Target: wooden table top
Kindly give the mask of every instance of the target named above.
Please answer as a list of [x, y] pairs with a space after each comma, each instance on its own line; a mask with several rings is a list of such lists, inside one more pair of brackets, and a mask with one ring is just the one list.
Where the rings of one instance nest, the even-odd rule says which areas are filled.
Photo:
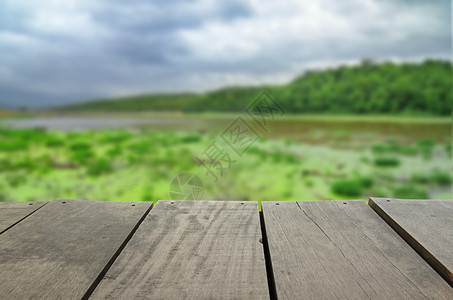
[[255, 201], [158, 201], [156, 206], [149, 202], [113, 202], [58, 199], [50, 202], [18, 203], [0, 203], [0, 299], [28, 299], [32, 298], [55, 299], [213, 299], [346, 299], [453, 299], [453, 290], [451, 281], [453, 238], [453, 201], [384, 199], [372, 198], [369, 206], [362, 200], [297, 202], [263, 202], [261, 213]]

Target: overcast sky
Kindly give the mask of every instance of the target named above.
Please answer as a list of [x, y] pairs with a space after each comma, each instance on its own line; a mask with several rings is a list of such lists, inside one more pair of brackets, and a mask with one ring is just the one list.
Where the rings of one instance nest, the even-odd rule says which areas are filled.
[[90, 99], [153, 92], [202, 91], [233, 85], [250, 85], [287, 82], [305, 70], [354, 63], [365, 57], [380, 60], [408, 61], [430, 58], [451, 59], [451, 6], [449, 0], [317, 0], [274, 1], [174, 0], [0, 0], [0, 106], [15, 106], [40, 107]]

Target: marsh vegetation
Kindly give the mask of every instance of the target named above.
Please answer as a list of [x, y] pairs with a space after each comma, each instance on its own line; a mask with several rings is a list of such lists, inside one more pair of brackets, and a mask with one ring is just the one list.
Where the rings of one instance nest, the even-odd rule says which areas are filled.
[[[378, 196], [408, 198], [451, 198], [451, 163], [450, 124], [448, 119], [388, 118], [365, 119], [361, 117], [331, 118], [319, 116], [284, 118], [271, 124], [269, 133], [258, 140], [240, 157], [235, 157], [231, 169], [215, 182], [197, 162], [196, 158], [215, 140], [226, 125], [234, 120], [233, 115], [215, 116], [188, 116], [180, 115], [179, 129], [173, 125], [165, 129], [163, 125], [133, 126], [122, 128], [95, 128], [76, 131], [66, 131], [51, 129], [16, 129], [4, 127], [0, 129], [0, 201], [41, 201], [57, 198], [70, 198], [121, 201], [155, 201], [159, 199], [169, 199], [169, 185], [174, 176], [182, 172], [196, 173], [202, 179], [205, 187], [203, 199], [260, 200], [314, 200], [337, 199], [365, 199], [369, 196]], [[390, 128], [392, 135], [386, 132]]]

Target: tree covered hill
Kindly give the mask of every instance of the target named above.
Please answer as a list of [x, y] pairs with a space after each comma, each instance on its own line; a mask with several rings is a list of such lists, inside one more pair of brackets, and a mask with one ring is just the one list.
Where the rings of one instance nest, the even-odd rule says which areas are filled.
[[202, 112], [210, 111], [217, 112], [233, 112], [242, 111], [262, 90], [266, 90], [290, 113], [333, 113], [356, 114], [404, 114], [451, 115], [453, 104], [452, 81], [452, 62], [430, 60], [420, 63], [375, 63], [365, 60], [359, 66], [342, 66], [326, 70], [308, 71], [288, 84], [276, 86], [240, 87], [226, 88], [202, 94], [189, 93], [171, 94], [152, 94], [110, 99], [97, 100], [56, 108], [60, 110], [85, 111], [141, 111], [145, 110], [166, 111]]

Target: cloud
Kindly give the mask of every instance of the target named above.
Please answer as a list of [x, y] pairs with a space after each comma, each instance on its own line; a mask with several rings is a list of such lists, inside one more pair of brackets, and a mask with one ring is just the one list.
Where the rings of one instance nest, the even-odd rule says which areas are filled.
[[418, 60], [426, 58], [449, 58], [451, 54], [451, 5], [449, 1], [360, 0], [328, 1], [290, 0], [283, 2], [270, 1], [180, 0], [173, 1], [67, 0], [62, 2], [50, 0], [3, 0], [0, 5], [0, 106], [17, 106], [40, 107], [95, 98], [150, 92], [200, 91], [213, 89], [227, 85], [243, 85], [285, 82], [307, 69], [355, 62], [367, 57], [382, 60]]

